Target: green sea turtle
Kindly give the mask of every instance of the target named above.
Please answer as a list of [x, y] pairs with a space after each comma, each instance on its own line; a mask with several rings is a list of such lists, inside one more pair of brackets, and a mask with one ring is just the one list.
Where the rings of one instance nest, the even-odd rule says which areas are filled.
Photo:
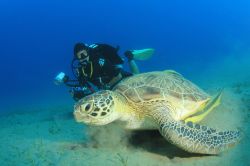
[[135, 75], [122, 80], [112, 91], [108, 90], [103, 90], [85, 97], [75, 104], [74, 109], [74, 115], [77, 122], [82, 122], [89, 125], [105, 125], [116, 120], [122, 121], [126, 123], [125, 128], [137, 130], [144, 129], [158, 129], [164, 138], [180, 148], [192, 153], [213, 154], [217, 154], [238, 142], [241, 134], [237, 131], [219, 131], [196, 123], [201, 120], [220, 103], [220, 94], [212, 98], [205, 92], [178, 73], [171, 70], [165, 70], [167, 71], [151, 72]]

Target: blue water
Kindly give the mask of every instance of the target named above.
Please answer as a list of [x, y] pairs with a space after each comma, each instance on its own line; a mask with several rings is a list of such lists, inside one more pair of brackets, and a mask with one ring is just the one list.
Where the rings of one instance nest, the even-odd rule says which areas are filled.
[[250, 0], [244, 0], [235, 1], [231, 0], [206, 0], [202, 1], [198, 0], [184, 1], [186, 0], [170, 1], [156, 0], [152, 1], [146, 0], [128, 0], [124, 1], [112, 0], [107, 1], [93, 0], [74, 0], [70, 1], [50, 0], [31, 1], [31, 0], [20, 1], [16, 0], [0, 0], [0, 53], [1, 57], [0, 64], [0, 76], [1, 82], [0, 90], [1, 94], [0, 103], [3, 106], [17, 106], [21, 104], [38, 103], [58, 103], [67, 101], [72, 102], [71, 98], [67, 91], [67, 87], [58, 87], [53, 84], [53, 78], [60, 70], [70, 74], [70, 66], [74, 44], [79, 41], [90, 43], [101, 42], [113, 45], [121, 45], [120, 55], [127, 49], [137, 49], [149, 47], [153, 47], [156, 51], [154, 57], [146, 62], [138, 62], [141, 71], [146, 71], [166, 69], [173, 69], [188, 76], [192, 76], [194, 72], [198, 72], [203, 69], [211, 63], [232, 54], [240, 55], [249, 51], [250, 47]]

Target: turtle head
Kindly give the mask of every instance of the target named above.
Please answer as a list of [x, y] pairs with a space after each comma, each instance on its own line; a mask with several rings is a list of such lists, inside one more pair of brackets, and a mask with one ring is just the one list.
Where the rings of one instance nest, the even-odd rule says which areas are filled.
[[119, 116], [118, 112], [115, 111], [115, 105], [113, 92], [108, 90], [103, 90], [90, 95], [85, 97], [80, 100], [75, 104], [74, 109], [74, 116], [77, 122], [82, 122], [86, 124], [93, 125], [105, 125], [112, 122], [118, 118]]

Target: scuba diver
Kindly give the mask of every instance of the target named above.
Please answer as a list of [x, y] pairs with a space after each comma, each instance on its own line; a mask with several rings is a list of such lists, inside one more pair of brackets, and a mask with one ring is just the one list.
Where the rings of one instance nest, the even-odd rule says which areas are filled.
[[74, 47], [74, 57], [71, 66], [73, 74], [76, 79], [72, 81], [65, 73], [61, 72], [55, 77], [55, 83], [58, 84], [64, 83], [66, 86], [71, 87], [70, 92], [74, 100], [78, 101], [80, 99], [99, 90], [104, 89], [111, 89], [120, 81], [125, 78], [134, 74], [138, 74], [139, 70], [135, 62], [134, 58], [140, 60], [144, 60], [149, 58], [153, 54], [154, 50], [150, 48], [141, 50], [129, 50], [124, 53], [128, 60], [129, 65], [131, 73], [124, 70], [122, 64], [123, 66], [124, 61], [118, 54], [119, 47], [114, 47], [107, 44], [93, 44], [89, 45], [82, 43], [76, 43]]

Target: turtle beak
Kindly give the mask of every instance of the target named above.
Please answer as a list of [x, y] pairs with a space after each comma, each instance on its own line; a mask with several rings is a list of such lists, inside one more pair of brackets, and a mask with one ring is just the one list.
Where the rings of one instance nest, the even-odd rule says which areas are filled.
[[78, 122], [82, 122], [87, 123], [90, 121], [89, 118], [88, 114], [91, 110], [92, 107], [90, 103], [87, 103], [79, 102], [75, 104], [74, 107], [74, 112], [73, 112], [75, 120]]
[[79, 103], [75, 104], [74, 108], [74, 112], [73, 112], [75, 120], [78, 122], [81, 122], [84, 116], [81, 112], [82, 111], [81, 108], [81, 104], [80, 103], [78, 104]]
[[79, 117], [81, 116], [79, 111], [75, 111], [73, 112], [74, 116], [74, 117], [77, 122], [81, 122], [80, 118]]
[[81, 105], [80, 104], [76, 104], [74, 107], [74, 112], [73, 112], [75, 120], [78, 122], [81, 122], [79, 121], [81, 116], [82, 116], [80, 110], [81, 112]]
[[77, 110], [76, 108], [74, 112], [73, 112], [75, 120], [78, 122], [82, 122], [86, 123], [88, 121], [87, 118], [88, 120], [88, 116], [86, 113], [86, 115], [81, 113], [80, 109], [81, 111], [81, 107], [77, 107]]

